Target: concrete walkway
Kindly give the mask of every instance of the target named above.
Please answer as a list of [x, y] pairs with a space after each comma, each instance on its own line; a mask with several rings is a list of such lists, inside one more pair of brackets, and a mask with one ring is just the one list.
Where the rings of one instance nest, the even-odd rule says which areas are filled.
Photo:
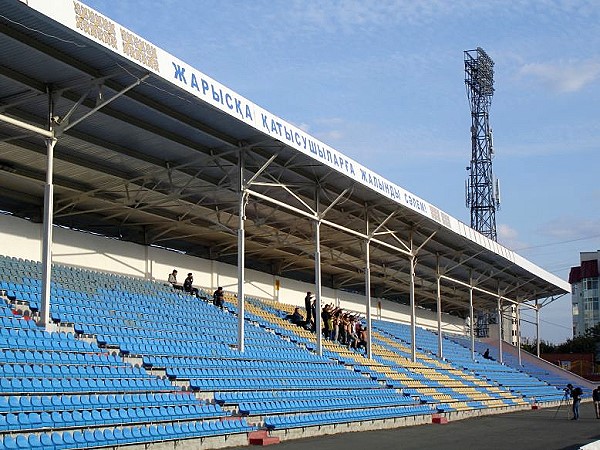
[[583, 403], [580, 409], [581, 418], [577, 421], [570, 420], [570, 409], [565, 404], [559, 408], [549, 408], [482, 417], [451, 422], [443, 425], [425, 425], [387, 430], [358, 432], [309, 438], [284, 442], [273, 446], [274, 450], [382, 450], [426, 449], [457, 450], [474, 449], [539, 450], [579, 449], [581, 446], [600, 439], [600, 419], [596, 419], [592, 403]]

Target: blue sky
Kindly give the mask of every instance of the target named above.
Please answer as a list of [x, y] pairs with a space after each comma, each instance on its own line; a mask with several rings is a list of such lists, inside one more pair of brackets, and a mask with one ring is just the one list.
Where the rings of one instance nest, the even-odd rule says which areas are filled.
[[[495, 92], [490, 111], [495, 150], [494, 173], [501, 181], [502, 206], [497, 216], [498, 241], [565, 280], [570, 267], [579, 264], [579, 252], [600, 250], [600, 1], [398, 1], [378, 0], [271, 1], [127, 0], [83, 0], [92, 7], [275, 114], [299, 126], [326, 143], [468, 224], [470, 220], [464, 199], [464, 182], [470, 159], [470, 113], [464, 83], [463, 51], [482, 46], [495, 62]], [[571, 335], [571, 296], [564, 297], [542, 310], [542, 339], [561, 342]], [[523, 334], [533, 336], [532, 328], [526, 327]]]

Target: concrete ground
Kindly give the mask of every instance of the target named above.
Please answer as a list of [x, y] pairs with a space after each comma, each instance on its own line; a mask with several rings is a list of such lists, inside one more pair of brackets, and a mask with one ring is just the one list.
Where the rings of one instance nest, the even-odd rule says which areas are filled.
[[[488, 416], [451, 422], [443, 425], [432, 424], [387, 430], [358, 432], [286, 441], [272, 447], [278, 450], [382, 450], [427, 449], [460, 450], [471, 449], [544, 450], [577, 449], [586, 444], [600, 439], [600, 419], [596, 419], [592, 403], [581, 404], [579, 421], [570, 420], [570, 409], [565, 406]], [[248, 449], [248, 447], [237, 447], [237, 449]]]

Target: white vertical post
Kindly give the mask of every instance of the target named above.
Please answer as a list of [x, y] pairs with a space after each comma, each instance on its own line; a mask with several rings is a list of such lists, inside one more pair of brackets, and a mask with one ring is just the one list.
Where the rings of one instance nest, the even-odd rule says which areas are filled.
[[503, 364], [503, 360], [502, 331], [503, 326], [502, 307], [502, 303], [501, 298], [502, 297], [498, 296], [497, 306], [498, 310], [498, 340], [499, 358], [499, 362]]
[[473, 295], [473, 288], [472, 279], [470, 280], [469, 295], [469, 306], [470, 328], [470, 346], [471, 358], [475, 360], [475, 336], [474, 331], [475, 325], [474, 318]]
[[439, 254], [436, 258], [436, 298], [437, 318], [438, 340], [438, 358], [443, 359], [443, 347], [442, 324], [442, 314], [441, 291], [440, 281], [439, 258]]
[[56, 142], [56, 138], [46, 138], [47, 157], [46, 182], [44, 189], [44, 202], [43, 225], [42, 248], [42, 286], [40, 316], [40, 325], [46, 327], [50, 322], [51, 275], [52, 255], [53, 233], [53, 153]]
[[415, 259], [414, 255], [411, 255], [410, 260], [410, 293], [409, 291], [410, 299], [411, 321], [411, 358], [412, 362], [416, 362], [417, 359], [416, 354], [416, 318], [415, 295]]
[[371, 327], [372, 329], [371, 310], [371, 295], [370, 272], [370, 241], [368, 238], [366, 241], [365, 264], [365, 291], [366, 309], [367, 331], [367, 357], [370, 358], [372, 357], [372, 334]]
[[540, 321], [539, 314], [540, 316], [540, 306], [537, 298], [535, 301], [536, 310], [535, 308], [536, 318], [536, 353], [537, 357], [540, 357], [540, 335], [539, 331]]
[[245, 225], [244, 227], [246, 197], [244, 183], [244, 149], [239, 149], [239, 207], [238, 246], [238, 275], [238, 348], [239, 352], [244, 352], [245, 348], [244, 336], [245, 332], [245, 324], [244, 320], [245, 312], [245, 295], [244, 291], [245, 271]]
[[52, 255], [53, 233], [53, 153], [57, 140], [53, 132], [53, 100], [52, 93], [48, 90], [48, 129], [52, 137], [46, 139], [47, 160], [46, 169], [46, 183], [44, 187], [44, 201], [43, 224], [42, 249], [42, 287], [39, 325], [46, 327], [50, 322], [51, 273]]
[[323, 353], [322, 332], [321, 305], [321, 269], [320, 246], [320, 227], [321, 223], [319, 219], [315, 223], [315, 294], [316, 298], [315, 307], [315, 329], [317, 341], [317, 352], [321, 357]]
[[522, 365], [521, 344], [521, 332], [520, 311], [520, 306], [517, 302], [516, 309], [516, 319], [517, 325], [516, 323], [517, 333], [517, 343], [518, 363], [520, 367]]

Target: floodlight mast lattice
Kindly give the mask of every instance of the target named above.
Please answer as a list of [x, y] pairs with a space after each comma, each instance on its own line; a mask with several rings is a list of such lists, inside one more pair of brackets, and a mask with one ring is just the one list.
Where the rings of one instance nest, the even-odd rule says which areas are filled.
[[467, 169], [469, 173], [466, 183], [466, 206], [471, 210], [471, 227], [492, 240], [497, 241], [497, 236], [495, 214], [500, 205], [499, 184], [494, 178], [492, 168], [493, 149], [492, 132], [489, 122], [489, 111], [494, 91], [493, 82], [494, 68], [494, 62], [481, 47], [464, 52], [465, 81], [471, 112], [471, 131], [472, 153], [470, 165]]

